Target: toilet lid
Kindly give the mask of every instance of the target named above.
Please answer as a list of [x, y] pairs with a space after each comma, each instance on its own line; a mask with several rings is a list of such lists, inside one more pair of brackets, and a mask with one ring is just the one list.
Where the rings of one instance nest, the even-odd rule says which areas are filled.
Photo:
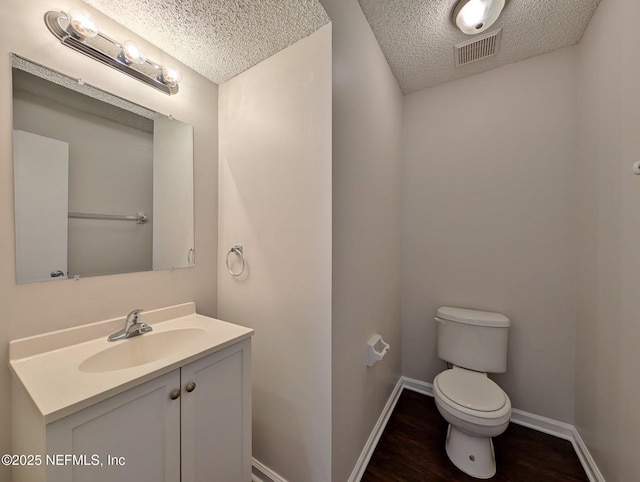
[[485, 374], [462, 369], [455, 368], [441, 373], [437, 378], [438, 387], [442, 393], [444, 395], [453, 402], [457, 404], [473, 410], [487, 412], [500, 410], [506, 404], [506, 396], [503, 390], [494, 382], [488, 378]]

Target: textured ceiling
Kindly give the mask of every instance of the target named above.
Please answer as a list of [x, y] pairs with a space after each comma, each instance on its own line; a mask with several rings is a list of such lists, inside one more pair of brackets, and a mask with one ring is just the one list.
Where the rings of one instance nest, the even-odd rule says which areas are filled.
[[212, 81], [218, 84], [227, 80], [307, 36], [329, 22], [329, 18], [318, 0], [83, 0], [88, 4], [110, 17]]
[[455, 0], [359, 0], [362, 9], [403, 92], [408, 93], [445, 82], [465, 77], [560, 48], [572, 45], [579, 42], [600, 0], [508, 0], [500, 18], [487, 32], [502, 28], [502, 39], [499, 54], [458, 68], [454, 64], [454, 45], [473, 38], [460, 32], [452, 23], [451, 18]]
[[[402, 90], [406, 93], [475, 74], [557, 49], [578, 43], [600, 0], [508, 0], [500, 19], [488, 31], [502, 28], [502, 40], [498, 55], [459, 67], [454, 66], [454, 45], [472, 38], [456, 30], [450, 18], [456, 0], [358, 0]], [[218, 85], [307, 36], [331, 21], [318, 0], [83, 0], [209, 79]]]

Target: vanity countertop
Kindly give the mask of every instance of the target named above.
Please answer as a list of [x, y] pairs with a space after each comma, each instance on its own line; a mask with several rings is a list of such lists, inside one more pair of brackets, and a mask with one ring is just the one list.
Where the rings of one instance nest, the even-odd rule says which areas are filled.
[[[107, 336], [124, 326], [124, 317], [17, 340], [10, 342], [10, 356], [9, 365], [18, 382], [22, 384], [42, 415], [45, 423], [50, 423], [172, 370], [252, 336], [252, 329], [197, 314], [193, 302], [141, 313], [141, 320], [153, 327], [152, 332], [139, 336], [114, 342], [107, 342]], [[135, 360], [140, 353], [144, 354], [155, 340], [159, 341], [163, 355], [151, 361]], [[180, 334], [192, 335], [183, 338]]]

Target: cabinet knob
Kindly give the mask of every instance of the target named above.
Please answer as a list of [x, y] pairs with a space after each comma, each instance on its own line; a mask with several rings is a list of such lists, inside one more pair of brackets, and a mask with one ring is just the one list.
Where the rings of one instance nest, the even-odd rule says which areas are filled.
[[185, 388], [188, 393], [192, 392], [195, 390], [196, 386], [195, 382], [189, 382], [186, 386]]
[[182, 392], [178, 389], [175, 389], [170, 392], [170, 398], [171, 400], [175, 400], [179, 398], [181, 393]]

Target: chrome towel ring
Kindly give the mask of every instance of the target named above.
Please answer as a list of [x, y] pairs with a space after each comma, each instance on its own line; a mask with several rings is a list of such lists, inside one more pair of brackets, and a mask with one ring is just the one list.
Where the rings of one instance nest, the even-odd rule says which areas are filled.
[[[240, 276], [244, 273], [246, 265], [243, 253], [243, 245], [236, 245], [231, 248], [228, 252], [226, 256], [226, 266], [228, 271], [232, 276], [236, 277]], [[241, 267], [239, 272], [235, 272], [231, 269], [229, 258], [232, 253], [238, 256], [241, 262]]]

